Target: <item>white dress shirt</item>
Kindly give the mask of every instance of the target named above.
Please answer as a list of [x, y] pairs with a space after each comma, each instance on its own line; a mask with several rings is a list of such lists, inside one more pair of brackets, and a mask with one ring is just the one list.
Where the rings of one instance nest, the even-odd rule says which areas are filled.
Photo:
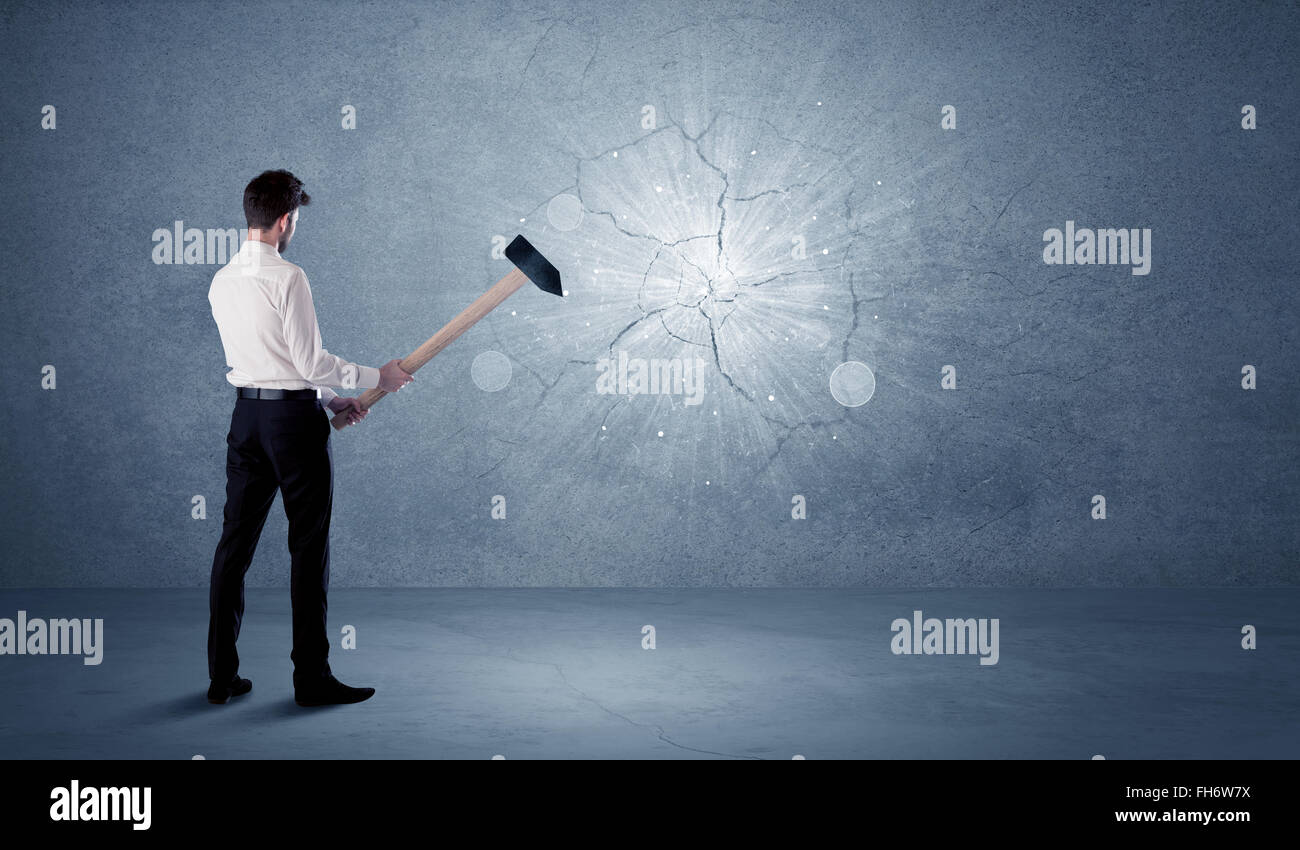
[[302, 268], [282, 258], [275, 246], [256, 240], [245, 240], [230, 262], [214, 275], [208, 297], [230, 370], [225, 376], [231, 385], [283, 389], [314, 389], [325, 406], [337, 395], [331, 388], [377, 388], [381, 379], [379, 369], [352, 363], [323, 349], [310, 287]]

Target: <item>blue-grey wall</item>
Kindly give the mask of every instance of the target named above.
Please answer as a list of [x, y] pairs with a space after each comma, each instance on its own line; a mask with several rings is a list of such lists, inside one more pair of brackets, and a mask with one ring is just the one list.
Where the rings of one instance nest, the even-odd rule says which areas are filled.
[[[1296, 4], [1014, 3], [42, 3], [0, 7], [0, 169], [5, 207], [0, 355], [7, 383], [0, 520], [0, 586], [204, 586], [220, 528], [231, 392], [206, 293], [217, 263], [155, 264], [156, 229], [242, 227], [241, 188], [263, 168], [290, 168], [313, 195], [287, 256], [308, 272], [327, 350], [374, 367], [408, 353], [511, 268], [493, 249], [522, 232], [562, 271], [567, 299], [523, 289], [449, 348], [359, 425], [335, 434], [334, 585], [1293, 585], [1300, 551], [1296, 323], [1298, 21]], [[1045, 265], [1043, 234], [1072, 220], [1080, 228], [1151, 228], [1150, 274], [1115, 265]], [[703, 360], [702, 395], [600, 393], [598, 361], [618, 357]], [[287, 586], [286, 523], [277, 499], [249, 583]], [[860, 393], [832, 395], [830, 374], [850, 360], [872, 370], [874, 395]], [[1257, 130], [1242, 129], [1245, 104], [1256, 107]], [[1256, 369], [1257, 389], [1242, 389], [1243, 366]], [[955, 107], [956, 128], [941, 128], [943, 106]], [[55, 366], [55, 389], [41, 387], [44, 366]]]

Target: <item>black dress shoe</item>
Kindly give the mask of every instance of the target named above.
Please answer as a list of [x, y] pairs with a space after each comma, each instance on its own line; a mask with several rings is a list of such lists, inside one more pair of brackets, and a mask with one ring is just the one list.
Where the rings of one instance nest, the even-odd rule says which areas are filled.
[[207, 696], [208, 701], [213, 704], [226, 704], [232, 696], [239, 696], [251, 692], [251, 680], [236, 677], [224, 686], [214, 682], [210, 686]]
[[301, 706], [314, 706], [357, 703], [370, 698], [375, 693], [375, 689], [370, 687], [358, 688], [341, 684], [332, 674], [310, 685], [295, 684], [295, 702]]

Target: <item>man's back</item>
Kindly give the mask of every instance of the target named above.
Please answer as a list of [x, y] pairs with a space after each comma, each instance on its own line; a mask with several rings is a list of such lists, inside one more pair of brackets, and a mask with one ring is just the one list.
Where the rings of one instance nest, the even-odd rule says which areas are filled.
[[350, 387], [379, 385], [378, 369], [348, 362], [323, 350], [309, 283], [301, 267], [282, 258], [274, 247], [262, 241], [246, 240], [230, 262], [214, 275], [208, 297], [231, 371], [226, 376], [231, 385], [303, 390], [315, 385]]

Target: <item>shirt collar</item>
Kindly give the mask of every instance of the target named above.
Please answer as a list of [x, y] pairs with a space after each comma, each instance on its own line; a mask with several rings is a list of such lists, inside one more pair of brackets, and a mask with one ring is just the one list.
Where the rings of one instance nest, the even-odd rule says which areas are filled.
[[246, 252], [253, 253], [257, 253], [269, 255], [280, 256], [278, 249], [274, 246], [259, 240], [248, 239], [243, 242], [242, 247]]

